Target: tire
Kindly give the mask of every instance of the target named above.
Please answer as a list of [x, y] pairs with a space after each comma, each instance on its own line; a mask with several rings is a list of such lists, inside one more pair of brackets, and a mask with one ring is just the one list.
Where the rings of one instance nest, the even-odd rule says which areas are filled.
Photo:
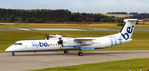
[[78, 56], [83, 56], [83, 54], [84, 53], [80, 52], [79, 51]]
[[12, 56], [15, 56], [15, 54], [16, 53], [12, 52]]
[[68, 50], [64, 50], [64, 54], [68, 54]]

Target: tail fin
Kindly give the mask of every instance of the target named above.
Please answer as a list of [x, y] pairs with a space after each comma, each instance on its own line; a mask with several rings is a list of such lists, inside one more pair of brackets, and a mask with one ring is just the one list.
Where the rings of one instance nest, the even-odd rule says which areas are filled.
[[121, 33], [121, 36], [126, 40], [131, 39], [135, 26], [136, 22], [137, 24], [138, 19], [126, 19], [124, 20], [126, 24], [125, 24], [120, 33]]

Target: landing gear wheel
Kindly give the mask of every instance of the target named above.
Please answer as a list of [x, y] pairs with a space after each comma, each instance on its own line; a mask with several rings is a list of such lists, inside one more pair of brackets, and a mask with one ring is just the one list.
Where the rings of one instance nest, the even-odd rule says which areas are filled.
[[12, 52], [12, 56], [15, 56], [15, 54], [16, 53]]
[[83, 54], [84, 53], [80, 52], [79, 51], [78, 56], [83, 56]]
[[64, 54], [68, 54], [68, 50], [64, 50]]

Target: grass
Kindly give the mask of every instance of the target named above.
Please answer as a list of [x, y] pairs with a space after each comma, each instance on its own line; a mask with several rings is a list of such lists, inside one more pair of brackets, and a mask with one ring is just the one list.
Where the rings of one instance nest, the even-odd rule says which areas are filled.
[[146, 59], [139, 59], [127, 60], [117, 61], [107, 62], [99, 63], [87, 64], [75, 66], [60, 67], [53, 68], [49, 68], [38, 70], [32, 70], [35, 71], [129, 71], [129, 67], [130, 69], [131, 67], [132, 71], [141, 71], [137, 69], [140, 69], [141, 66], [143, 69], [143, 71], [145, 71], [149, 70], [149, 66], [148, 68], [149, 64], [149, 58], [144, 58]]
[[[115, 23], [99, 23], [85, 24], [78, 24], [64, 23], [49, 23], [51, 24], [45, 23], [0, 23], [0, 28], [103, 28], [116, 29], [120, 29], [121, 27], [122, 26], [117, 26], [117, 24]], [[141, 25], [141, 24], [136, 26], [136, 28], [141, 29], [149, 29], [149, 24], [148, 23], [144, 23], [147, 25]]]
[[[97, 37], [113, 34], [118, 32], [116, 31], [0, 31], [0, 52], [5, 52], [4, 50], [8, 47], [14, 43], [19, 40], [30, 40], [45, 39], [45, 34], [58, 34], [69, 37]], [[102, 49], [100, 50], [148, 50], [149, 48], [149, 31], [135, 31], [133, 37], [134, 40], [131, 42], [124, 44], [116, 46], [110, 48]]]
[[109, 27], [114, 28], [120, 28], [116, 26], [115, 27], [114, 23], [109, 24], [103, 23], [105, 24], [100, 23], [102, 24], [72, 24], [58, 23], [49, 23], [51, 24], [45, 23], [8, 23], [4, 24], [6, 23], [1, 23], [0, 28], [7, 28], [5, 27], [10, 28], [104, 28], [102, 27], [107, 28], [111, 28]]

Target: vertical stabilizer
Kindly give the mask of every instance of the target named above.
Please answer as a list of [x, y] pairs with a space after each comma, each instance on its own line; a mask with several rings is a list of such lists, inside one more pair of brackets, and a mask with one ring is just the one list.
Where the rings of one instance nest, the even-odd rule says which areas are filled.
[[131, 39], [135, 26], [136, 22], [137, 24], [138, 19], [125, 19], [124, 22], [126, 23], [120, 33], [121, 33], [121, 36], [124, 37], [122, 38], [126, 40]]

